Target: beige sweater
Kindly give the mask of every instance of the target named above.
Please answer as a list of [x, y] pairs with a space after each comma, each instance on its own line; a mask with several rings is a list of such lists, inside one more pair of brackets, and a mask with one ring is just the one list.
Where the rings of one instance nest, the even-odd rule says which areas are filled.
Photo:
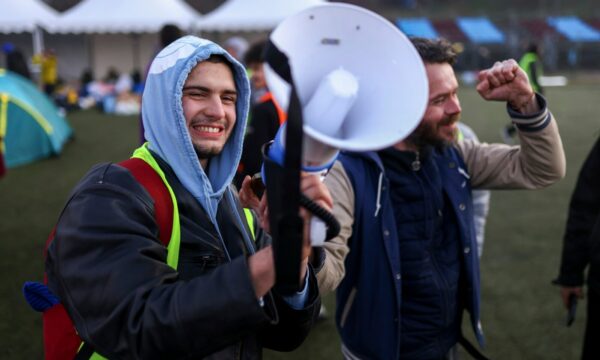
[[[534, 123], [551, 116], [550, 123], [542, 130], [530, 132], [519, 131], [521, 146], [511, 146], [504, 144], [476, 143], [468, 139], [454, 144], [466, 163], [472, 187], [476, 189], [539, 189], [549, 186], [564, 177], [566, 172], [566, 162], [563, 148], [556, 121], [546, 108], [536, 119], [527, 120], [528, 123]], [[354, 209], [354, 192], [360, 189], [353, 189], [350, 181], [341, 163], [337, 161], [324, 182], [332, 194], [334, 202], [333, 212], [341, 226], [340, 234], [325, 244], [325, 263], [317, 275], [320, 290], [322, 294], [335, 290], [345, 275], [344, 260], [350, 249], [347, 243], [352, 234], [352, 228]], [[511, 119], [516, 123], [524, 123], [523, 119]]]

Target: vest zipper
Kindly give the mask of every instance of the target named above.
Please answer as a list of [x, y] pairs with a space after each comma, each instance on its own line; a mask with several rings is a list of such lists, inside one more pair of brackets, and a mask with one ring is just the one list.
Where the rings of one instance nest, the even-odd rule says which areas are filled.
[[411, 163], [411, 167], [414, 172], [418, 171], [421, 169], [420, 154], [418, 150], [416, 151], [415, 152], [415, 160]]

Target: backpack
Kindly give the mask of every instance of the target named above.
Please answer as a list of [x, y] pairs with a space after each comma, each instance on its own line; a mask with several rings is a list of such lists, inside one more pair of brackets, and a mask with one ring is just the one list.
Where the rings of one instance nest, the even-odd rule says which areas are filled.
[[[44, 350], [46, 360], [58, 360], [89, 359], [93, 352], [92, 348], [82, 342], [69, 316], [60, 301], [47, 287], [47, 274], [44, 274], [44, 284], [33, 282], [25, 282], [23, 289], [25, 298], [33, 309], [43, 313], [43, 328]], [[167, 247], [170, 241], [173, 222], [173, 204], [168, 190], [160, 176], [144, 160], [137, 158], [131, 158], [118, 164], [125, 167], [146, 190], [154, 200], [155, 208], [155, 218], [159, 228], [159, 239]], [[54, 238], [55, 230], [53, 228], [47, 240], [43, 257], [46, 258], [48, 248]]]

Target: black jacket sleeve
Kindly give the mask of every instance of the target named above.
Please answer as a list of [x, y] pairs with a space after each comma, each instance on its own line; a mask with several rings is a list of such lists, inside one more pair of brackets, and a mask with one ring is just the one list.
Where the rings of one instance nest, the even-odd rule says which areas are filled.
[[598, 221], [600, 212], [600, 139], [598, 139], [582, 167], [571, 199], [563, 246], [560, 274], [556, 282], [561, 285], [568, 286], [581, 286], [584, 281], [584, 271], [590, 262], [592, 256], [599, 257], [600, 246], [592, 243], [600, 241], [597, 230], [595, 236], [592, 236], [593, 230]]

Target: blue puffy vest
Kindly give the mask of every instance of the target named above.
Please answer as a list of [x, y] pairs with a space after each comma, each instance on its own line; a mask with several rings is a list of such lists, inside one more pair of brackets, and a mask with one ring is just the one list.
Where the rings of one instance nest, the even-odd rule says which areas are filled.
[[[419, 330], [426, 336], [433, 330], [447, 327], [455, 321], [455, 314], [445, 314], [446, 318], [431, 315], [427, 308], [456, 309], [458, 298], [448, 299], [434, 285], [449, 281], [457, 284], [459, 271], [462, 265], [463, 297], [464, 306], [471, 314], [471, 321], [479, 341], [483, 344], [483, 337], [479, 323], [479, 272], [468, 175], [464, 163], [453, 147], [430, 154], [422, 163], [422, 169], [432, 181], [424, 188], [409, 170], [402, 179], [402, 172], [384, 173], [382, 161], [376, 153], [346, 153], [339, 156], [355, 190], [355, 211], [353, 235], [349, 240], [350, 252], [345, 262], [346, 276], [338, 288], [336, 322], [344, 344], [354, 354], [362, 358], [394, 359], [403, 358], [436, 358], [457, 340], [455, 331], [440, 334], [428, 345], [415, 350], [410, 347], [419, 346]], [[439, 237], [422, 235], [427, 233], [434, 234], [437, 220], [433, 215], [442, 210], [453, 219], [450, 228], [454, 234], [450, 235], [451, 245], [445, 248], [452, 254], [448, 256], [439, 250]], [[394, 176], [394, 186], [406, 185], [400, 193], [408, 196], [406, 201], [392, 201], [389, 175]], [[411, 331], [402, 332], [402, 312], [410, 311], [412, 323], [404, 323]], [[430, 189], [444, 189], [436, 198], [420, 198], [420, 194], [432, 195]], [[403, 287], [411, 296], [402, 297]], [[424, 286], [420, 294], [413, 293], [420, 286]], [[442, 209], [436, 207], [436, 203], [446, 207]], [[418, 279], [418, 274], [424, 274], [423, 279]], [[428, 252], [436, 255], [428, 258]], [[415, 301], [417, 295], [424, 298]], [[407, 220], [399, 224], [402, 218]]]

